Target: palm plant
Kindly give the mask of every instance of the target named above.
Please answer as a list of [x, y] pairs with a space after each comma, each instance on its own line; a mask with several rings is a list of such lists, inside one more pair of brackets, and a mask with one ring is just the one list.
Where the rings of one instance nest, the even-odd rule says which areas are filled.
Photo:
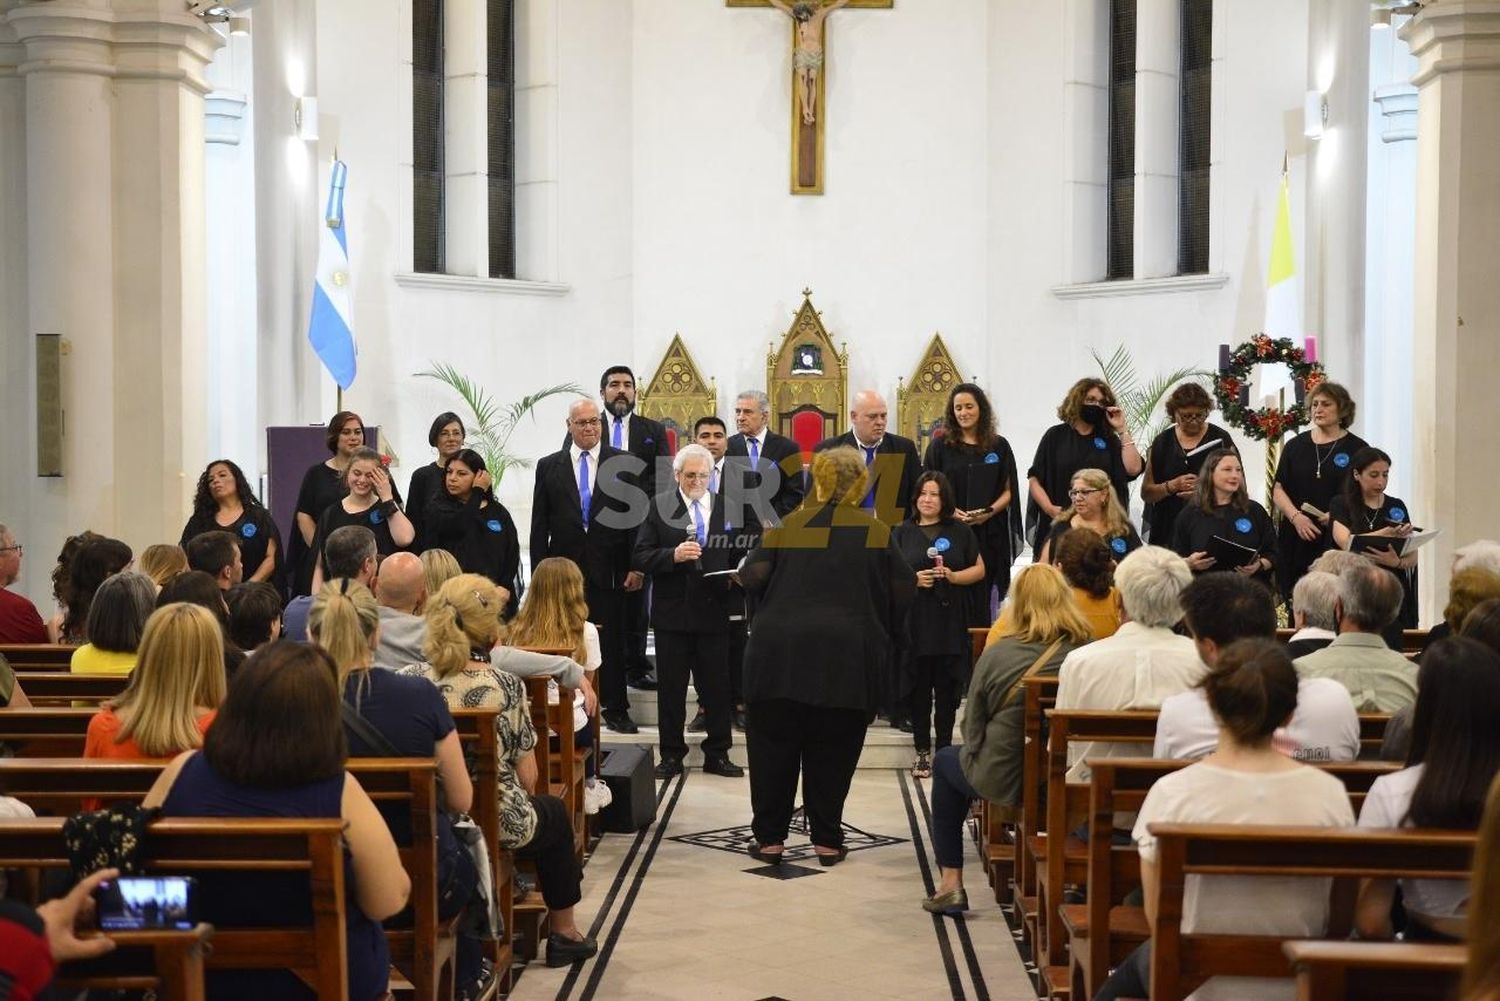
[[483, 457], [496, 488], [509, 468], [529, 468], [534, 463], [530, 459], [511, 453], [508, 449], [509, 440], [520, 421], [532, 413], [537, 404], [552, 396], [569, 394], [586, 395], [579, 386], [571, 382], [549, 386], [527, 395], [509, 404], [503, 404], [493, 398], [489, 391], [451, 365], [434, 363], [430, 368], [414, 375], [439, 381], [456, 392], [468, 409], [466, 443]]
[[1212, 374], [1200, 369], [1185, 367], [1152, 377], [1143, 386], [1139, 381], [1132, 356], [1124, 345], [1118, 345], [1107, 360], [1091, 347], [1090, 352], [1101, 371], [1103, 379], [1109, 385], [1125, 415], [1127, 427], [1135, 441], [1149, 445], [1169, 424], [1164, 413], [1158, 418], [1158, 411], [1171, 389], [1184, 380], [1197, 380]]

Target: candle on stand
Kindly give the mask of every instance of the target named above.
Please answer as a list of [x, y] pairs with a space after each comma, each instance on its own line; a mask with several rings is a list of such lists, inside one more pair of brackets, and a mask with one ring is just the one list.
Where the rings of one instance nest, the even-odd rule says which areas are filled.
[[1295, 400], [1297, 405], [1301, 405], [1305, 403], [1306, 387], [1305, 380], [1301, 379], [1295, 379], [1294, 384]]
[[1230, 361], [1231, 353], [1229, 344], [1221, 344], [1219, 347], [1219, 372], [1227, 372], [1230, 366]]
[[1248, 407], [1250, 404], [1250, 387], [1248, 384], [1240, 385], [1239, 400], [1240, 405]]
[[1304, 346], [1304, 358], [1307, 363], [1315, 363], [1318, 361], [1317, 352], [1317, 337], [1312, 335], [1305, 337]]

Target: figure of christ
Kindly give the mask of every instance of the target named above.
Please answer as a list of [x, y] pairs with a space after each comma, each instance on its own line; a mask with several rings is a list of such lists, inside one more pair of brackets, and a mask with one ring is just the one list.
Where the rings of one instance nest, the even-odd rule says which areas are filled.
[[824, 22], [830, 13], [849, 4], [852, 0], [766, 0], [771, 6], [790, 16], [796, 24], [796, 41], [793, 64], [799, 97], [803, 124], [810, 126], [816, 122], [817, 81], [824, 63], [823, 34]]

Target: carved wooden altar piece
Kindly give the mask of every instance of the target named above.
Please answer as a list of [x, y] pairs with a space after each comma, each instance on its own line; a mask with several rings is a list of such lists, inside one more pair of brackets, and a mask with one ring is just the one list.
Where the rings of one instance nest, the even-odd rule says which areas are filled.
[[648, 385], [639, 395], [636, 409], [640, 414], [661, 421], [666, 427], [674, 456], [680, 446], [692, 440], [694, 423], [701, 417], [717, 415], [718, 403], [716, 383], [712, 380], [705, 380], [682, 340], [681, 335], [676, 333]]
[[846, 345], [837, 348], [810, 300], [811, 289], [803, 289], [804, 301], [782, 339], [779, 349], [773, 344], [767, 359], [767, 392], [770, 402], [770, 419], [773, 430], [793, 439], [802, 448], [806, 462], [816, 442], [841, 433], [846, 427], [847, 374], [848, 358]]

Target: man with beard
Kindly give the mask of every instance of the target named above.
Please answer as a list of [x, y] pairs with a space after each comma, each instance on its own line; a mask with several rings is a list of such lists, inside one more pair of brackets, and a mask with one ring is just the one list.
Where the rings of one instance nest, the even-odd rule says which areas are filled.
[[[605, 370], [599, 382], [603, 412], [602, 441], [612, 448], [627, 452], [642, 460], [646, 467], [636, 478], [647, 497], [656, 498], [659, 461], [667, 469], [672, 458], [666, 429], [661, 423], [634, 413], [636, 402], [636, 381], [629, 366], [615, 365]], [[626, 593], [626, 656], [628, 685], [643, 690], [653, 690], [656, 686], [655, 675], [650, 661], [646, 658], [647, 606], [645, 590], [639, 588]], [[668, 475], [663, 482], [671, 482]]]

